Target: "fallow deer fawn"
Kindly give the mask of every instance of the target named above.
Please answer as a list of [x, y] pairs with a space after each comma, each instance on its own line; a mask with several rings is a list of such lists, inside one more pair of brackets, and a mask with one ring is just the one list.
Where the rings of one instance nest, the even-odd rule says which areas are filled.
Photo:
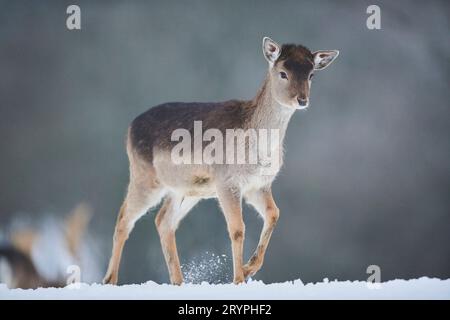
[[[230, 129], [276, 129], [279, 133], [279, 143], [274, 151], [281, 155], [282, 144], [288, 123], [295, 110], [308, 108], [311, 83], [314, 71], [326, 68], [338, 55], [338, 50], [312, 52], [304, 46], [289, 44], [281, 46], [266, 36], [263, 40], [263, 54], [269, 65], [267, 75], [259, 91], [254, 99], [247, 101], [234, 100], [217, 103], [167, 103], [154, 107], [137, 117], [129, 127], [126, 146], [130, 167], [130, 179], [127, 194], [119, 213], [114, 234], [112, 253], [104, 283], [117, 284], [118, 272], [123, 247], [136, 221], [150, 209], [164, 199], [155, 221], [172, 284], [181, 284], [183, 280], [176, 244], [175, 233], [180, 222], [199, 200], [214, 197], [218, 199], [225, 217], [232, 247], [234, 283], [241, 283], [248, 277], [253, 275], [261, 268], [270, 237], [279, 216], [279, 211], [272, 196], [271, 185], [282, 164], [281, 158], [273, 175], [260, 175], [261, 163], [243, 165], [239, 164], [217, 163], [175, 164], [170, 154], [174, 144], [170, 137], [176, 129], [183, 128], [193, 134], [195, 121], [201, 121], [205, 129], [213, 128], [223, 133]], [[248, 262], [243, 264], [243, 245], [245, 229], [242, 214], [242, 199], [253, 206], [263, 218], [264, 223], [257, 248]], [[194, 144], [194, 148], [204, 148], [203, 144]]]

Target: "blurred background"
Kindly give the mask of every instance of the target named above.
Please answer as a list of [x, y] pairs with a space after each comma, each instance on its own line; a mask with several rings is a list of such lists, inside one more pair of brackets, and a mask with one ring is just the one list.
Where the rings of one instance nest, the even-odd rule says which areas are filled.
[[[268, 36], [280, 43], [300, 43], [312, 49], [340, 49], [340, 56], [329, 68], [316, 74], [312, 88], [311, 108], [295, 113], [287, 132], [285, 166], [273, 186], [274, 195], [282, 214], [272, 238], [263, 269], [254, 277], [268, 283], [301, 278], [305, 283], [324, 279], [367, 280], [366, 268], [373, 264], [381, 267], [381, 279], [428, 277], [450, 278], [450, 272], [450, 105], [450, 4], [446, 1], [141, 1], [8, 1], [0, 2], [0, 229], [6, 235], [10, 226], [22, 220], [38, 224], [49, 217], [62, 218], [81, 201], [89, 203], [93, 212], [89, 230], [92, 247], [97, 248], [92, 256], [101, 270], [100, 281], [110, 254], [114, 224], [128, 182], [128, 162], [123, 144], [128, 124], [138, 115], [150, 107], [166, 101], [219, 101], [234, 98], [251, 99], [264, 79], [267, 66], [261, 52], [262, 37]], [[179, 252], [185, 274], [190, 281], [227, 282], [232, 280], [231, 250], [224, 220], [215, 200], [201, 202], [182, 223], [177, 234]], [[120, 274], [120, 283], [169, 282], [152, 211], [138, 222], [125, 247]], [[245, 259], [250, 256], [257, 244], [262, 221], [252, 209], [245, 207], [246, 234]], [[66, 27], [66, 9], [71, 3], [81, 6], [81, 31], [69, 31]], [[381, 7], [381, 30], [368, 30], [366, 9], [372, 3]]]

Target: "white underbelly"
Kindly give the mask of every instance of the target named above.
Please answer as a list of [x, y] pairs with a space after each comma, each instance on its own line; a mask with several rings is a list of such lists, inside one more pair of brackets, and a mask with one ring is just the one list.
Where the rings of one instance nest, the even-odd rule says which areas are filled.
[[153, 165], [154, 165], [158, 179], [164, 188], [181, 195], [188, 196], [206, 198], [216, 197], [216, 188], [217, 184], [224, 183], [239, 186], [244, 193], [250, 190], [256, 190], [271, 184], [278, 172], [279, 167], [275, 170], [267, 171], [265, 167], [260, 165], [207, 165], [185, 164], [175, 164], [167, 157], [160, 156], [154, 159]]

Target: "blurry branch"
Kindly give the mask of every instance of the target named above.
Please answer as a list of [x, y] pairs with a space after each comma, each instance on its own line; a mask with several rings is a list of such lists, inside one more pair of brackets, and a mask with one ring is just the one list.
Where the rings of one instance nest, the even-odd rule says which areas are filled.
[[17, 231], [12, 234], [11, 235], [11, 242], [14, 247], [29, 257], [31, 257], [31, 254], [34, 243], [36, 242], [38, 238], [38, 234], [33, 230], [29, 228], [25, 228], [27, 229]]
[[86, 231], [89, 222], [92, 216], [92, 209], [88, 204], [84, 203], [80, 203], [74, 208], [70, 214], [66, 219], [65, 228], [65, 234], [67, 246], [70, 253], [73, 257], [78, 258], [80, 244]]
[[[6, 283], [9, 288], [20, 288], [25, 289], [43, 287], [64, 287], [66, 284], [63, 278], [59, 276], [57, 280], [53, 281], [47, 279], [42, 275], [38, 271], [33, 260], [32, 252], [40, 236], [39, 230], [28, 227], [21, 230], [14, 231], [10, 236], [9, 244], [0, 246], [0, 280]], [[80, 260], [80, 254], [83, 237], [86, 233], [89, 222], [92, 216], [92, 211], [90, 206], [85, 203], [80, 203], [75, 207], [65, 219], [64, 227], [64, 237], [61, 239], [72, 257], [76, 260]], [[43, 252], [38, 252], [42, 256]]]

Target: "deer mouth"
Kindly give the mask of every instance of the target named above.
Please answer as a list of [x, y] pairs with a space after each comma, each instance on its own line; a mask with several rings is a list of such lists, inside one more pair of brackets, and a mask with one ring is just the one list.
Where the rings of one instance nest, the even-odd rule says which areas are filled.
[[303, 106], [299, 106], [301, 105], [296, 106], [296, 110], [304, 110], [308, 109], [309, 105], [309, 103]]

